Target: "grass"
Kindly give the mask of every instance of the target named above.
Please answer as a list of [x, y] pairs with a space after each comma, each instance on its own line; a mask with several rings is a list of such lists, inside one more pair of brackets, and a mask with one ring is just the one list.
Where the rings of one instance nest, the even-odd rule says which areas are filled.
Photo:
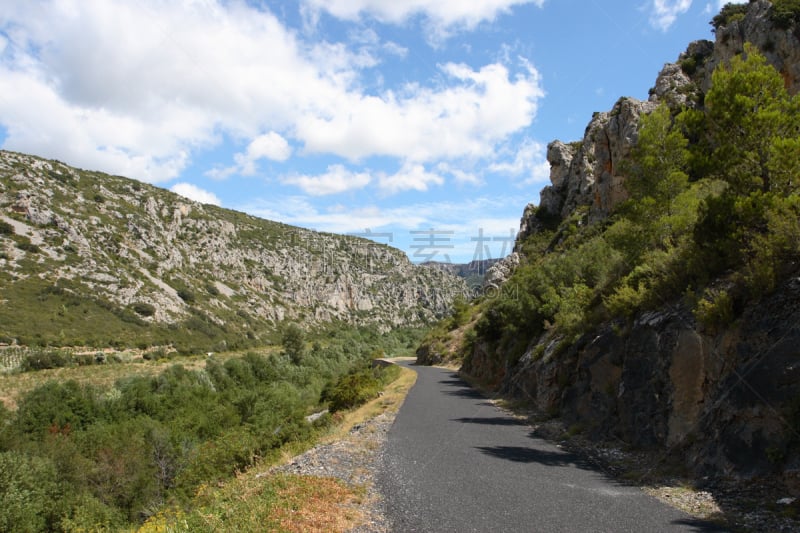
[[352, 529], [364, 518], [359, 508], [365, 496], [365, 487], [352, 487], [334, 478], [267, 473], [269, 468], [277, 464], [288, 462], [294, 456], [319, 443], [328, 443], [345, 439], [352, 428], [381, 414], [398, 411], [408, 392], [416, 381], [416, 372], [399, 366], [399, 376], [385, 388], [382, 395], [356, 409], [336, 414], [336, 423], [316, 442], [309, 442], [287, 446], [276, 456], [264, 459], [257, 465], [219, 486], [204, 486], [198, 491], [195, 502], [197, 507], [188, 514], [178, 509], [169, 509], [153, 517], [140, 529], [140, 533], [206, 531], [342, 532]]
[[[179, 364], [190, 370], [205, 368], [206, 356], [202, 356], [183, 356], [167, 359], [147, 361], [139, 357], [132, 358], [130, 362], [101, 364], [95, 365], [71, 367], [25, 372], [0, 373], [0, 400], [9, 410], [15, 410], [19, 399], [29, 392], [49, 381], [63, 382], [73, 380], [83, 385], [91, 385], [101, 387], [111, 387], [120, 379], [130, 377], [155, 376], [170, 366]], [[243, 352], [228, 352], [219, 354], [215, 353], [213, 357], [223, 362], [230, 358], [243, 356]]]

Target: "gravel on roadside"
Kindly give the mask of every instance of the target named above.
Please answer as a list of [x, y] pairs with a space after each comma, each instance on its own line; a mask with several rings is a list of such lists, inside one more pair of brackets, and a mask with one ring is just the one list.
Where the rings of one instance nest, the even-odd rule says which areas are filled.
[[351, 486], [361, 488], [366, 492], [356, 506], [363, 519], [358, 526], [350, 530], [350, 533], [386, 533], [391, 530], [382, 510], [381, 496], [376, 486], [375, 481], [388, 432], [394, 421], [396, 413], [386, 412], [353, 427], [343, 439], [327, 444], [321, 444], [295, 457], [289, 463], [272, 468], [272, 473], [285, 473], [304, 476], [333, 477], [341, 480]]

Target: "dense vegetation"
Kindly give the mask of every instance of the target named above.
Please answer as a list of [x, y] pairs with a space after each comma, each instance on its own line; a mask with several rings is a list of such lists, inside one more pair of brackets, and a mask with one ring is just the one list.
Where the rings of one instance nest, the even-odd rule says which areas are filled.
[[633, 316], [637, 312], [682, 302], [692, 307], [700, 325], [711, 328], [733, 322], [746, 303], [774, 289], [777, 282], [796, 271], [800, 250], [800, 98], [789, 96], [779, 73], [750, 45], [742, 55], [716, 70], [702, 109], [669, 109], [665, 104], [642, 120], [638, 142], [625, 170], [629, 198], [604, 223], [588, 224], [585, 211], [576, 211], [569, 219], [553, 223], [550, 214], [539, 211], [536, 216], [550, 229], [536, 233], [523, 245], [527, 260], [509, 280], [503, 293], [478, 305], [482, 315], [467, 343], [480, 339], [513, 362], [543, 333], [565, 346], [601, 322]]
[[313, 440], [332, 421], [329, 414], [309, 423], [305, 417], [330, 405], [331, 411], [355, 406], [372, 398], [394, 374], [369, 367], [370, 360], [386, 351], [397, 354], [408, 350], [418, 339], [414, 331], [399, 331], [386, 335], [370, 330], [341, 327], [317, 334], [312, 343], [298, 327], [290, 326], [283, 330], [283, 352], [268, 356], [253, 352], [223, 361], [212, 355], [202, 369], [193, 370], [176, 363], [154, 377], [126, 377], [109, 388], [75, 383], [48, 381], [18, 400], [18, 410], [11, 412], [0, 403], [0, 531], [116, 531], [134, 526], [168, 507], [190, 513], [197, 492], [254, 464], [260, 458], [275, 456], [283, 445]]

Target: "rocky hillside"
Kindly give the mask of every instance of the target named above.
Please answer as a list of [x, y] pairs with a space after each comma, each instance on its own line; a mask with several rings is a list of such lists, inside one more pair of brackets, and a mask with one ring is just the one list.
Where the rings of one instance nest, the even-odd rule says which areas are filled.
[[[715, 202], [704, 202], [726, 174], [704, 175], [691, 166], [684, 197], [672, 197], [673, 207], [691, 197], [671, 223], [686, 224], [685, 231], [653, 239], [654, 245], [637, 258], [640, 266], [632, 269], [624, 254], [643, 227], [660, 216], [654, 203], [642, 213], [629, 203], [621, 217], [616, 210], [628, 199], [632, 152], [638, 144], [641, 121], [663, 103], [669, 107], [666, 121], [705, 116], [714, 68], [728, 64], [751, 42], [780, 75], [790, 96], [800, 91], [800, 7], [794, 2], [755, 0], [747, 4], [726, 6], [714, 20], [716, 42], [694, 41], [676, 62], [664, 66], [647, 101], [622, 97], [611, 111], [594, 114], [581, 141], [569, 143], [554, 141], [548, 147], [552, 183], [541, 192], [541, 205], [526, 208], [514, 255], [489, 271], [492, 284], [506, 288], [497, 301], [483, 301], [462, 324], [464, 363], [464, 373], [509, 396], [526, 400], [593, 436], [636, 447], [667, 450], [687, 458], [687, 465], [700, 475], [773, 476], [800, 493], [800, 366], [796, 347], [800, 341], [800, 292], [795, 243], [779, 248], [792, 254], [770, 259], [776, 284], [756, 288], [741, 281], [755, 275], [752, 242], [773, 234], [766, 224], [756, 227], [738, 244], [735, 224], [708, 216]], [[730, 199], [729, 213], [742, 213], [734, 206], [755, 205], [755, 197], [790, 203], [796, 194], [768, 190], [766, 184], [744, 200], [723, 187]], [[715, 235], [725, 235], [727, 250], [739, 250], [730, 267], [712, 267], [715, 256], [706, 243], [719, 243]], [[781, 215], [790, 234], [797, 225], [797, 214], [790, 209]], [[562, 280], [564, 286], [553, 286], [552, 279]], [[698, 113], [676, 116], [687, 109]], [[431, 350], [421, 349], [421, 360]]]
[[161, 189], [125, 178], [72, 168], [59, 162], [3, 151], [0, 159], [0, 343], [84, 345], [171, 343], [204, 348], [263, 342], [284, 319], [311, 325], [334, 321], [374, 325], [381, 329], [422, 324], [444, 314], [456, 295], [466, 292], [464, 282], [438, 269], [415, 266], [400, 251], [362, 239], [314, 232], [195, 202]]

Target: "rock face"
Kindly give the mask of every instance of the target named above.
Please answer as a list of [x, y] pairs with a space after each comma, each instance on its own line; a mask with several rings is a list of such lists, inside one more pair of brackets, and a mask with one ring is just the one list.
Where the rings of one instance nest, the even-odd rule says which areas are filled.
[[[548, 145], [547, 159], [551, 166], [550, 185], [542, 191], [540, 209], [544, 209], [549, 215], [565, 218], [581, 206], [589, 207], [589, 221], [595, 221], [606, 217], [616, 205], [628, 197], [623, 185], [625, 176], [620, 164], [629, 154], [637, 139], [639, 121], [641, 116], [650, 112], [657, 106], [657, 102], [645, 102], [630, 98], [621, 98], [610, 112], [595, 113], [585, 132], [583, 142], [567, 144], [556, 140]], [[523, 221], [527, 226], [532, 223]]]
[[647, 102], [627, 97], [618, 100], [611, 111], [594, 114], [581, 141], [568, 143], [556, 140], [548, 144], [547, 159], [551, 166], [550, 185], [541, 190], [539, 210], [525, 209], [518, 240], [523, 241], [541, 223], [537, 220], [546, 217], [563, 219], [585, 209], [587, 221], [592, 222], [604, 219], [622, 201], [626, 199], [624, 161], [637, 139], [641, 116], [650, 112], [662, 102], [674, 109], [701, 105], [705, 93], [710, 88], [713, 70], [743, 51], [745, 42], [752, 42], [774, 67], [780, 71], [790, 92], [795, 94], [800, 88], [800, 28], [780, 28], [772, 19], [772, 3], [766, 0], [750, 1], [746, 16], [716, 29], [716, 42], [702, 40], [691, 43], [675, 63], [667, 63], [658, 75]]
[[800, 490], [800, 455], [794, 431], [800, 421], [800, 368], [796, 348], [800, 342], [800, 279], [791, 279], [770, 296], [748, 310], [735, 328], [717, 334], [699, 329], [690, 313], [678, 306], [668, 311], [647, 313], [638, 318], [628, 333], [622, 336], [609, 326], [579, 340], [556, 357], [551, 351], [559, 339], [539, 338], [547, 347], [542, 354], [533, 347], [516, 364], [501, 369], [473, 359], [466, 371], [490, 381], [501, 376], [501, 391], [510, 396], [527, 399], [545, 412], [558, 413], [598, 438], [620, 440], [642, 448], [662, 447], [683, 450], [689, 462], [699, 473], [712, 472], [748, 476], [779, 471], [779, 464], [791, 465], [782, 472], [789, 484]]
[[[684, 451], [689, 462], [699, 473], [712, 472], [747, 476], [779, 472], [794, 489], [800, 491], [800, 364], [796, 353], [800, 340], [800, 279], [789, 280], [771, 296], [749, 307], [734, 327], [719, 333], [702, 330], [680, 302], [672, 302], [661, 311], [642, 314], [624, 334], [619, 334], [622, 324], [607, 324], [574, 343], [567, 343], [550, 331], [528, 342], [528, 350], [519, 361], [510, 362], [478, 340], [461, 370], [511, 396], [532, 401], [544, 412], [562, 415], [600, 438], [618, 439], [638, 447], [666, 447]], [[662, 102], [674, 109], [701, 106], [715, 67], [743, 51], [745, 42], [752, 42], [781, 73], [790, 92], [800, 91], [800, 22], [787, 30], [776, 25], [770, 1], [751, 0], [744, 15], [716, 28], [716, 41], [694, 41], [675, 63], [664, 65], [646, 102], [622, 97], [610, 112], [594, 114], [580, 142], [551, 142], [546, 156], [551, 166], [550, 185], [541, 192], [540, 206], [529, 205], [523, 215], [516, 250], [521, 252], [524, 239], [540, 230], [544, 220], [560, 222], [572, 216], [590, 224], [606, 218], [625, 197], [625, 160], [636, 143], [640, 119]], [[508, 278], [513, 263], [497, 264], [496, 285]]]
[[783, 27], [774, 21], [772, 16], [773, 4], [767, 0], [752, 0], [743, 19], [732, 21], [728, 24], [717, 28], [713, 53], [707, 64], [702, 81], [702, 91], [707, 91], [711, 84], [711, 74], [716, 66], [725, 62], [738, 53], [743, 52], [745, 42], [752, 43], [781, 74], [790, 93], [795, 94], [800, 90], [800, 27]]
[[[0, 289], [3, 305], [14, 305], [14, 288], [29, 283], [68, 286], [75, 294], [100, 299], [122, 309], [138, 304], [153, 307], [142, 319], [153, 323], [174, 324], [200, 312], [210, 320], [235, 331], [247, 316], [266, 327], [288, 318], [312, 324], [336, 320], [376, 325], [381, 328], [425, 323], [447, 312], [456, 294], [467, 294], [465, 282], [441, 270], [413, 265], [402, 252], [368, 240], [309, 231], [194, 202], [164, 190], [119, 177], [77, 170], [58, 162], [2, 151], [0, 155], [0, 220], [12, 230], [0, 233], [0, 269], [5, 273]], [[25, 334], [24, 325], [0, 324], [0, 334], [9, 339]]]

